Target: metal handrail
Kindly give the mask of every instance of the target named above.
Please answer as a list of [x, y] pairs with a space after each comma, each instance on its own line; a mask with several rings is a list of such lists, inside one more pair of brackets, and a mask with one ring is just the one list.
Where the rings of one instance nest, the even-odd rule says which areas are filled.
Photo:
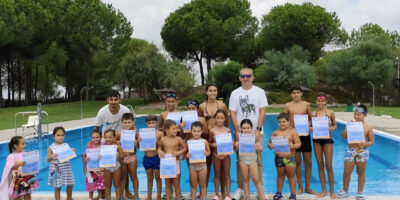
[[[18, 115], [21, 115], [24, 121], [24, 119], [26, 114], [33, 114], [37, 115], [37, 112], [35, 111], [27, 111], [25, 112], [17, 112], [15, 115], [15, 133], [16, 137], [18, 133], [17, 130], [17, 119]], [[44, 114], [46, 117], [46, 130], [48, 134], [49, 131], [48, 114], [46, 111], [45, 111], [41, 111], [41, 114]], [[42, 125], [40, 124], [39, 124], [40, 126]], [[39, 117], [41, 117], [40, 115]]]

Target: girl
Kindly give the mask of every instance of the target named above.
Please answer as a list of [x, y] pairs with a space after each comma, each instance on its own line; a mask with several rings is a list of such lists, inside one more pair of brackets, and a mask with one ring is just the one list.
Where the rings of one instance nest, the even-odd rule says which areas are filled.
[[[206, 140], [209, 141], [209, 131], [207, 127], [207, 123], [205, 119], [199, 115], [198, 120], [203, 126], [203, 131], [201, 137]], [[195, 100], [189, 100], [186, 105], [187, 107], [187, 111], [197, 111], [199, 105], [197, 101]], [[187, 134], [186, 135], [184, 139], [188, 140], [192, 138], [191, 131], [192, 130], [189, 130], [183, 133]], [[184, 128], [186, 124], [185, 122], [182, 122], [180, 126], [181, 131], [184, 131]], [[211, 163], [210, 164], [211, 166]]]
[[[100, 199], [104, 199], [104, 195], [105, 183], [103, 170], [99, 171], [88, 171], [87, 168], [87, 163], [89, 160], [89, 156], [88, 158], [85, 151], [82, 155], [84, 163], [84, 170], [86, 181], [86, 189], [89, 193], [89, 200], [92, 200], [94, 191], [98, 190], [98, 196]], [[91, 134], [91, 141], [87, 144], [86, 149], [99, 149], [101, 145], [101, 133], [98, 129], [94, 129]]]
[[168, 117], [168, 113], [173, 112], [179, 112], [177, 109], [177, 97], [175, 93], [173, 93], [169, 92], [168, 94], [167, 92], [165, 99], [166, 111], [162, 112], [160, 115], [159, 129], [162, 130], [164, 122], [167, 118]]
[[[190, 177], [191, 193], [191, 199], [196, 199], [196, 195], [197, 185], [199, 185], [201, 197], [202, 200], [206, 200], [206, 189], [207, 191], [206, 183], [207, 167], [206, 162], [202, 162], [198, 163], [189, 163], [189, 173]], [[202, 123], [198, 121], [193, 123], [192, 122], [191, 130], [193, 138], [189, 140], [193, 141], [198, 140], [203, 140], [205, 145], [205, 149], [204, 153], [207, 157], [210, 153], [210, 149], [207, 140], [201, 138], [203, 127]], [[186, 156], [189, 160], [192, 156], [192, 155], [189, 151], [186, 155]], [[188, 147], [188, 143], [187, 141], [187, 145]]]
[[[223, 200], [230, 200], [230, 189], [231, 185], [230, 170], [230, 155], [217, 155], [218, 149], [217, 151], [216, 136], [222, 134], [231, 133], [231, 130], [225, 126], [225, 121], [227, 118], [227, 113], [223, 110], [217, 110], [215, 114], [216, 125], [210, 130], [211, 136], [211, 146], [214, 152], [213, 158], [214, 168], [214, 185], [216, 193], [212, 200], [219, 200], [219, 187], [220, 183], [226, 186], [226, 193], [222, 194]], [[223, 176], [220, 175], [223, 174]]]
[[320, 181], [322, 189], [322, 193], [319, 194], [318, 197], [321, 198], [327, 195], [326, 183], [325, 179], [324, 166], [326, 166], [326, 171], [327, 169], [330, 190], [330, 194], [331, 198], [335, 198], [336, 196], [334, 193], [334, 175], [332, 167], [333, 143], [331, 134], [337, 127], [335, 119], [335, 115], [333, 111], [326, 108], [327, 100], [327, 96], [323, 93], [317, 93], [316, 100], [317, 110], [311, 114], [314, 117], [327, 117], [329, 120], [329, 139], [313, 139], [313, 144], [315, 156], [317, 161]]
[[9, 150], [10, 154], [7, 156], [6, 163], [4, 169], [0, 187], [0, 198], [13, 199], [18, 199], [31, 200], [31, 193], [33, 193], [35, 189], [39, 187], [39, 182], [35, 175], [22, 175], [21, 168], [25, 165], [22, 154], [26, 146], [26, 142], [24, 138], [20, 136], [14, 136], [9, 143]]
[[[55, 191], [54, 195], [56, 200], [60, 200], [60, 190], [63, 185], [67, 186], [67, 200], [72, 200], [72, 190], [74, 183], [74, 176], [69, 161], [61, 163], [57, 158], [57, 154], [52, 151], [51, 147], [55, 146], [62, 145], [65, 138], [65, 129], [62, 127], [55, 127], [53, 130], [54, 143], [48, 147], [47, 162], [49, 162], [49, 168], [48, 185], [54, 187], [55, 187]], [[71, 150], [75, 151], [74, 149]]]
[[[123, 153], [121, 148], [120, 145], [117, 145], [117, 153], [116, 166], [112, 167], [108, 167], [104, 168], [105, 188], [105, 195], [107, 200], [111, 200], [111, 186], [114, 181], [114, 185], [116, 197], [117, 200], [120, 200], [122, 195], [120, 182], [121, 178], [121, 172], [119, 159], [123, 159]], [[104, 145], [116, 145], [116, 138], [115, 131], [111, 129], [109, 129], [104, 132], [104, 137], [105, 141]], [[124, 185], [121, 186], [124, 187]]]
[[[249, 174], [250, 172], [254, 185], [256, 186], [258, 194], [259, 195], [261, 200], [265, 200], [265, 194], [261, 183], [259, 179], [257, 160], [257, 156], [256, 154], [242, 155], [239, 154], [239, 168], [243, 177], [243, 186], [246, 198], [246, 200], [250, 200], [250, 196], [249, 179], [250, 179]], [[243, 134], [252, 134], [252, 122], [248, 119], [243, 119], [240, 124], [241, 132]], [[255, 136], [255, 148], [256, 152], [261, 152], [262, 150], [262, 145], [259, 138], [260, 137], [257, 133]], [[239, 150], [239, 143], [238, 138], [235, 138], [235, 146], [236, 150]]]

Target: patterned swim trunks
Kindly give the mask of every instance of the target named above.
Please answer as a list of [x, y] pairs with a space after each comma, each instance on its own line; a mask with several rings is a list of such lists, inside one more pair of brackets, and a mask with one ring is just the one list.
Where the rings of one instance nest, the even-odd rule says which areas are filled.
[[280, 157], [276, 156], [275, 159], [275, 163], [276, 167], [285, 167], [287, 166], [296, 167], [296, 160], [295, 156], [287, 157]]
[[366, 148], [359, 149], [355, 148], [354, 148], [347, 146], [346, 149], [345, 158], [345, 162], [367, 162], [369, 158], [369, 150]]

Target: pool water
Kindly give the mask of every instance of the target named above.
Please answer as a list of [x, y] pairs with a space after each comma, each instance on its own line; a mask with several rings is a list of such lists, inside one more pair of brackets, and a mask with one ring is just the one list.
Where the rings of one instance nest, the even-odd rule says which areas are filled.
[[[366, 174], [366, 182], [364, 190], [364, 195], [400, 195], [400, 154], [400, 142], [379, 135], [375, 135], [375, 144], [370, 149], [370, 159], [367, 165]], [[81, 155], [90, 139], [90, 133], [93, 127], [87, 127], [85, 128], [67, 131], [65, 142], [76, 149], [78, 156], [70, 161], [75, 178], [75, 184], [73, 190], [79, 192], [85, 192], [85, 180]], [[276, 190], [276, 169], [274, 163], [274, 155], [273, 151], [267, 148], [267, 143], [272, 132], [278, 128], [276, 115], [266, 115], [264, 126], [264, 130], [265, 134], [263, 144], [263, 172], [264, 189], [266, 193], [274, 193]], [[48, 169], [49, 165], [46, 161], [47, 149], [49, 145], [53, 143], [52, 136], [45, 136], [42, 140], [34, 139], [28, 139], [26, 151], [39, 149], [41, 156], [41, 169], [38, 175], [40, 183], [40, 188], [36, 191], [47, 192], [51, 192], [55, 189], [47, 186]], [[344, 155], [347, 141], [340, 138], [340, 134], [344, 128], [343, 124], [338, 123], [338, 127], [333, 134], [334, 145], [333, 166], [335, 177], [335, 191], [338, 192], [342, 187], [342, 180], [344, 164]], [[138, 151], [138, 167], [139, 189], [141, 193], [147, 192], [147, 180], [145, 171], [142, 164], [143, 158], [143, 152]], [[190, 187], [188, 169], [186, 161], [181, 161], [181, 184], [182, 192], [190, 192]], [[321, 188], [319, 180], [317, 164], [313, 154], [313, 162], [311, 186], [316, 192], [321, 192]], [[236, 178], [236, 156], [234, 153], [231, 157], [231, 173], [232, 184], [231, 191], [233, 192], [237, 189]], [[8, 152], [8, 143], [4, 143], [0, 145], [0, 166], [4, 166]], [[351, 178], [350, 189], [349, 193], [356, 194], [357, 186], [357, 176], [355, 168]], [[214, 176], [212, 169], [208, 186], [208, 193], [214, 192], [213, 176]], [[138, 117], [135, 123], [138, 128], [144, 128], [145, 124], [144, 117]], [[284, 186], [283, 192], [289, 192], [289, 188], [287, 179]], [[251, 192], [256, 192], [255, 187], [251, 184], [250, 188]], [[156, 192], [155, 184], [153, 184], [153, 191]], [[328, 179], [326, 178], [328, 190]], [[163, 183], [163, 191], [165, 185]]]

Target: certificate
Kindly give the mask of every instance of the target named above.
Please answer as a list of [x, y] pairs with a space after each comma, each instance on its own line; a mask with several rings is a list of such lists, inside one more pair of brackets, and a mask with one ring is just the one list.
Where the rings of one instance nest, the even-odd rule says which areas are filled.
[[233, 153], [233, 145], [231, 133], [224, 133], [226, 134], [222, 134], [216, 135], [217, 153], [217, 155], [229, 155]]
[[239, 155], [248, 155], [255, 154], [255, 135], [253, 134], [245, 134], [241, 133], [239, 137]]
[[88, 171], [95, 171], [100, 170], [100, 162], [99, 158], [100, 152], [100, 148], [97, 148], [93, 149], [88, 149], [86, 150], [86, 154], [89, 159], [87, 163], [87, 167]]
[[121, 144], [121, 147], [124, 152], [135, 152], [135, 148], [134, 143], [136, 135], [136, 131], [134, 130], [126, 130], [122, 129], [121, 132], [121, 136], [120, 140]]
[[295, 130], [298, 134], [300, 136], [308, 136], [309, 134], [309, 126], [308, 115], [304, 114], [306, 115], [294, 115], [294, 122]]
[[101, 158], [99, 164], [101, 168], [109, 167], [113, 167], [117, 165], [116, 164], [117, 145], [101, 145], [100, 152]]
[[189, 140], [188, 143], [188, 147], [189, 151], [191, 154], [191, 158], [189, 159], [189, 163], [197, 163], [206, 162], [206, 157], [204, 153], [205, 149], [205, 144], [203, 139], [199, 139], [201, 140]]
[[167, 154], [163, 157], [165, 158], [160, 158], [160, 177], [163, 178], [176, 178], [177, 174], [176, 157], [175, 157], [170, 154]]
[[289, 145], [288, 144], [288, 140], [286, 136], [273, 136], [272, 138], [271, 136], [272, 145], [273, 143], [275, 153], [290, 153]]
[[316, 139], [328, 139], [330, 138], [329, 131], [329, 118], [326, 116], [322, 117], [312, 117], [313, 134], [313, 138]]
[[57, 154], [57, 158], [61, 164], [62, 163], [68, 161], [76, 156], [75, 152], [73, 151], [67, 143], [64, 143], [60, 145], [53, 145], [51, 148], [53, 152]]
[[23, 160], [25, 163], [24, 167], [23, 165], [22, 168], [22, 174], [23, 176], [28, 175], [35, 174], [39, 172], [39, 164], [40, 160], [39, 153], [38, 149], [33, 151], [27, 152], [23, 152]]
[[156, 150], [156, 141], [155, 128], [141, 128], [140, 127], [139, 132], [141, 138], [140, 145], [140, 150], [143, 151]]
[[175, 122], [178, 126], [181, 122], [181, 118], [182, 116], [180, 112], [169, 112], [166, 119], [169, 119], [175, 121]]
[[358, 143], [365, 142], [364, 131], [363, 125], [362, 122], [348, 122], [346, 127], [347, 129], [347, 134], [348, 144]]
[[185, 130], [191, 130], [191, 126], [193, 122], [198, 121], [198, 115], [197, 111], [188, 111], [180, 113], [182, 114], [182, 121], [186, 123], [184, 129]]

